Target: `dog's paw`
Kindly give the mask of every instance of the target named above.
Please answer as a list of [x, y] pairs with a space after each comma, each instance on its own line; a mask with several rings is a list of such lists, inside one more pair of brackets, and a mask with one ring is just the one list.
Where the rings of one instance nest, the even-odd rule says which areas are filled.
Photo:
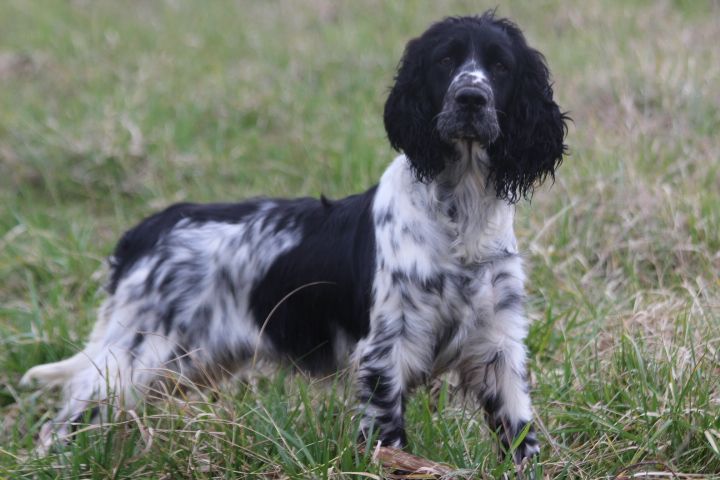
[[[531, 426], [519, 444], [512, 453], [513, 461], [516, 467], [517, 478], [535, 480], [535, 473], [533, 469], [533, 459], [539, 455], [540, 451], [540, 444], [534, 430]], [[519, 430], [521, 436], [523, 430]]]
[[[399, 428], [395, 429], [392, 429], [388, 431], [380, 431], [380, 434], [376, 437], [375, 442], [379, 441], [381, 446], [399, 449], [404, 448], [407, 444], [407, 438], [404, 429]], [[370, 428], [361, 428], [358, 438], [358, 444], [367, 444], [369, 439], [372, 437]]]
[[529, 432], [528, 435], [518, 446], [513, 453], [514, 462], [519, 465], [526, 459], [530, 460], [540, 454], [540, 445], [533, 431], [531, 439]]
[[69, 422], [59, 423], [59, 424], [52, 421], [47, 421], [41, 426], [34, 451], [39, 458], [45, 457], [51, 453], [55, 452], [63, 445], [69, 443], [71, 436], [71, 425]]
[[519, 466], [530, 461], [540, 453], [540, 445], [535, 431], [532, 425], [528, 427], [527, 423], [523, 422], [514, 429], [515, 439], [522, 436], [522, 439], [517, 446], [513, 449], [509, 446], [516, 444], [517, 440], [510, 441], [503, 431], [501, 439], [505, 451], [508, 456], [511, 452], [514, 463]]
[[529, 459], [540, 454], [540, 443], [537, 438], [535, 431], [531, 428], [527, 433], [513, 453], [513, 458], [515, 459], [515, 463], [519, 463], [527, 458]]

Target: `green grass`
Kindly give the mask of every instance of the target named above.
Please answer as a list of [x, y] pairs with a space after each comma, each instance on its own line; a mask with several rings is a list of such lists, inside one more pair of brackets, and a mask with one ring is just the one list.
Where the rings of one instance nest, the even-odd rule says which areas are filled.
[[[343, 196], [374, 184], [392, 157], [381, 123], [382, 104], [405, 42], [441, 16], [479, 11], [477, 2], [332, 2], [323, 0], [252, 2], [41, 1], [9, 0], [0, 4], [0, 273], [0, 478], [235, 478], [248, 475], [275, 478], [353, 477], [352, 471], [381, 475], [381, 469], [353, 446], [358, 427], [350, 388], [343, 378], [320, 381], [286, 375], [219, 387], [211, 394], [153, 403], [119, 417], [118, 423], [79, 433], [75, 442], [43, 459], [32, 455], [34, 438], [57, 404], [57, 394], [19, 390], [19, 376], [33, 364], [60, 359], [81, 348], [102, 297], [103, 260], [122, 231], [156, 209], [178, 200], [232, 200], [260, 194]], [[535, 468], [541, 478], [627, 478], [638, 472], [666, 472], [644, 478], [720, 478], [720, 102], [719, 4], [709, 1], [547, 1], [503, 4], [498, 13], [516, 18], [534, 45], [545, 53], [554, 74], [558, 101], [574, 118], [569, 138], [572, 150], [552, 188], [544, 187], [518, 209], [517, 233], [529, 267], [530, 314], [534, 321], [529, 341], [534, 404], [544, 448]], [[455, 397], [445, 383], [438, 398], [420, 390], [407, 408], [411, 452], [458, 467], [458, 475], [500, 478], [513, 468], [497, 461], [493, 439], [473, 407]]]

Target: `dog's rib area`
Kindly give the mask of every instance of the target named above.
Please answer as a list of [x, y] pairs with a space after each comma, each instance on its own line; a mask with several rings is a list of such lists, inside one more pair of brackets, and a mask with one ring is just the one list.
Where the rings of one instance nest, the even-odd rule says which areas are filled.
[[375, 239], [370, 210], [375, 194], [375, 187], [364, 193], [336, 201], [308, 199], [288, 204], [283, 214], [293, 219], [302, 233], [297, 244], [277, 257], [267, 271], [252, 287], [250, 297], [252, 313], [257, 326], [262, 329], [279, 353], [290, 358], [295, 365], [314, 373], [327, 373], [345, 365], [349, 350], [359, 339], [367, 334], [369, 326], [368, 317], [372, 278], [375, 267], [374, 255]]

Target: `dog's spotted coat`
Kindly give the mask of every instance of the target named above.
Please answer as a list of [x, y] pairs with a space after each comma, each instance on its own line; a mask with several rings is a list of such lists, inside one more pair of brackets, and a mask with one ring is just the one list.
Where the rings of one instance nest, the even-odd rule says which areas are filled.
[[489, 13], [476, 17], [448, 18], [408, 44], [385, 108], [385, 124], [391, 144], [404, 152], [392, 162], [375, 188], [344, 199], [256, 199], [237, 204], [178, 204], [148, 218], [124, 235], [112, 256], [108, 295], [86, 348], [67, 360], [32, 368], [23, 379], [64, 387], [65, 403], [53, 421], [43, 427], [39, 444], [45, 447], [70, 433], [72, 424], [88, 416], [101, 417], [107, 402], [129, 409], [159, 382], [175, 377], [202, 385], [228, 375], [258, 360], [284, 362], [315, 374], [354, 365], [360, 406], [363, 411], [360, 438], [376, 432], [384, 445], [405, 445], [404, 405], [413, 388], [444, 372], [455, 372], [465, 392], [480, 401], [507, 448], [521, 431], [527, 433], [513, 454], [517, 463], [540, 451], [532, 426], [524, 341], [529, 328], [523, 309], [525, 275], [513, 229], [514, 203], [555, 170], [564, 155], [565, 118], [555, 102], [543, 56], [528, 46], [516, 25]]

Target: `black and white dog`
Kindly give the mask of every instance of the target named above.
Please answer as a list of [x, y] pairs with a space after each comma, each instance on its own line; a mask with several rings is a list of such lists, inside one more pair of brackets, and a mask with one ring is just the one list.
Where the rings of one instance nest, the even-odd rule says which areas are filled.
[[407, 44], [383, 117], [391, 146], [404, 152], [389, 165], [376, 187], [341, 200], [260, 198], [237, 204], [177, 204], [146, 219], [123, 236], [110, 260], [109, 293], [86, 348], [67, 360], [31, 368], [21, 381], [64, 386], [64, 405], [53, 421], [42, 428], [40, 444], [68, 435], [72, 424], [109, 402], [128, 409], [170, 372], [201, 385], [230, 374], [258, 359], [287, 362], [312, 373], [323, 373], [354, 364], [363, 414], [362, 435], [374, 430], [385, 446], [405, 445], [404, 405], [413, 388], [442, 372], [455, 371], [465, 391], [479, 400], [507, 447], [520, 432], [527, 433], [513, 456], [517, 462], [540, 451], [533, 428], [525, 429], [532, 416], [527, 380], [525, 339], [529, 324], [523, 312], [523, 269], [513, 230], [514, 203], [532, 194], [533, 188], [554, 172], [565, 152], [566, 117], [555, 103], [544, 56], [528, 46], [518, 26], [489, 12], [479, 16], [444, 19]]

